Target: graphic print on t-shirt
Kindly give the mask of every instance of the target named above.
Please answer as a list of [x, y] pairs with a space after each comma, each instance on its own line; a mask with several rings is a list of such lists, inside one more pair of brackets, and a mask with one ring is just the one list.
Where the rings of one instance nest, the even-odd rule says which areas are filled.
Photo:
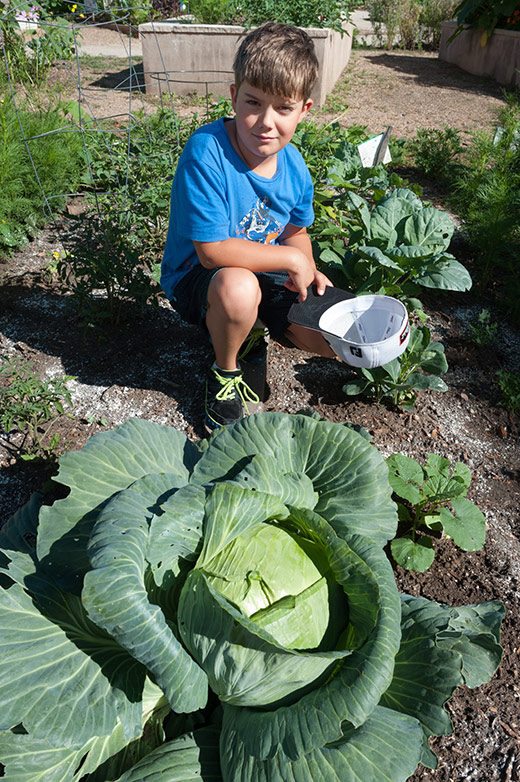
[[263, 199], [258, 198], [256, 203], [247, 214], [243, 217], [235, 231], [238, 237], [266, 244], [272, 243], [283, 231], [283, 225], [269, 212], [270, 200], [265, 196]]

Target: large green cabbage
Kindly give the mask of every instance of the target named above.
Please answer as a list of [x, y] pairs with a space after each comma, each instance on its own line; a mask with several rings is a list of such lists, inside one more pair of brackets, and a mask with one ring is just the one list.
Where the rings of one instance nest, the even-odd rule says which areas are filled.
[[354, 429], [302, 415], [264, 414], [251, 417], [201, 443], [192, 443], [176, 430], [137, 419], [92, 438], [82, 450], [62, 457], [58, 479], [70, 491], [65, 498], [42, 508], [36, 496], [0, 531], [0, 754], [7, 782], [149, 782], [191, 780], [237, 782], [399, 782], [408, 779], [419, 762], [435, 768], [427, 737], [452, 730], [444, 704], [458, 685], [477, 686], [491, 678], [500, 660], [499, 629], [504, 609], [498, 601], [459, 608], [399, 594], [383, 546], [396, 532], [396, 515], [383, 457]]

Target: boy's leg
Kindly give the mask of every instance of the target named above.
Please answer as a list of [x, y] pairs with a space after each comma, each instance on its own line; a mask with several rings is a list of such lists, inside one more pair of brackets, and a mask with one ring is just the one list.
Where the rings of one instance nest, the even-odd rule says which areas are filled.
[[231, 267], [223, 267], [212, 277], [207, 293], [206, 326], [210, 335], [215, 355], [215, 364], [210, 368], [206, 385], [205, 409], [206, 429], [210, 431], [239, 421], [246, 415], [258, 409], [259, 397], [249, 386], [238, 358], [239, 351], [256, 321], [261, 294], [256, 276], [247, 269]]
[[258, 308], [261, 298], [261, 292], [256, 276], [247, 269], [226, 267], [221, 269], [213, 276], [208, 289], [208, 305], [206, 313], [206, 325], [210, 334], [215, 355], [215, 362], [219, 368], [230, 371], [238, 369], [237, 356], [240, 348], [257, 320]]
[[336, 355], [328, 343], [319, 332], [294, 324], [291, 324], [285, 333], [285, 337], [289, 339], [295, 346], [310, 353], [316, 354], [325, 357], [336, 357]]
[[272, 337], [283, 344], [288, 341], [292, 345], [307, 352], [327, 357], [334, 357], [335, 353], [320, 333], [291, 323], [288, 319], [288, 312], [297, 299], [297, 294], [288, 290], [283, 283], [288, 280], [288, 275], [282, 271], [259, 274], [259, 279], [262, 296], [259, 308], [259, 315], [261, 319], [267, 326]]

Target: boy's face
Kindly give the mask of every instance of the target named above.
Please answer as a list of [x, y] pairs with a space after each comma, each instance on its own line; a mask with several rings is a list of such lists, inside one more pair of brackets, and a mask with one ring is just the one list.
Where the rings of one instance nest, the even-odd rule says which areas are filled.
[[252, 86], [247, 82], [241, 82], [238, 92], [233, 84], [231, 90], [232, 105], [236, 115], [235, 124], [238, 146], [243, 157], [250, 167], [254, 168], [263, 161], [277, 153], [291, 141], [297, 126], [312, 106], [312, 99], [306, 100], [276, 96]]

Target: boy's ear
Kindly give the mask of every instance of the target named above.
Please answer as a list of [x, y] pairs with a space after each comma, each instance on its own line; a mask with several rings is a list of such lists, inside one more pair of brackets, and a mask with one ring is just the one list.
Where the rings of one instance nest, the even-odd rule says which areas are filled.
[[230, 85], [230, 90], [232, 106], [233, 110], [237, 109], [236, 108], [236, 104], [237, 92], [235, 84], [234, 83]]
[[299, 120], [300, 123], [304, 118], [311, 108], [313, 104], [313, 100], [309, 97], [304, 103], [302, 109]]

